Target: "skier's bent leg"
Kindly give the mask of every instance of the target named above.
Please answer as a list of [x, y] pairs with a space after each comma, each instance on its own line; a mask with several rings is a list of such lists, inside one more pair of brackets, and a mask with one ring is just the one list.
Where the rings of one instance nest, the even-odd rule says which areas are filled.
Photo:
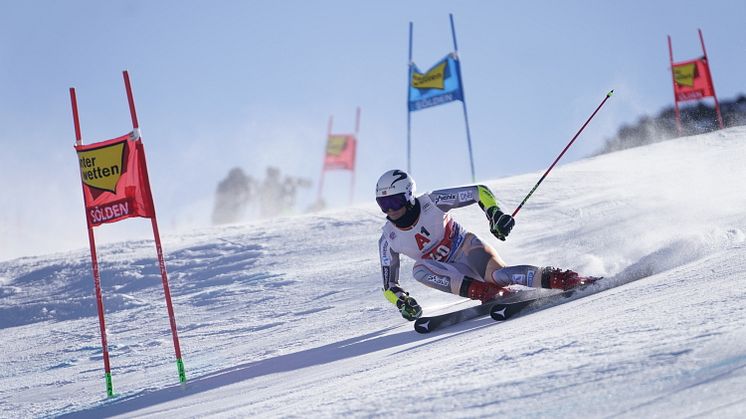
[[517, 265], [515, 266], [507, 266], [497, 270], [492, 273], [492, 278], [496, 284], [504, 287], [515, 284], [531, 287], [542, 288], [542, 280], [541, 282], [542, 270], [540, 267], [529, 265]]
[[458, 295], [463, 281], [466, 276], [465, 273], [460, 271], [455, 265], [431, 260], [423, 260], [415, 263], [413, 269], [413, 277], [418, 281], [429, 287], [442, 291]]
[[520, 284], [528, 287], [560, 289], [566, 290], [582, 284], [585, 278], [570, 270], [563, 271], [549, 266], [543, 268], [530, 265], [518, 265], [516, 266], [510, 266], [494, 271], [492, 275], [493, 280], [499, 285], [506, 286], [513, 284]]
[[476, 275], [468, 275], [491, 283], [493, 279], [492, 273], [497, 270], [503, 268], [506, 264], [493, 248], [472, 233], [467, 233], [463, 244], [454, 257], [454, 261], [467, 265]]
[[494, 298], [498, 295], [502, 295], [503, 288], [490, 282], [486, 282], [479, 278], [473, 278], [467, 275], [471, 270], [469, 266], [458, 264], [451, 264], [434, 261], [426, 260], [415, 263], [413, 271], [413, 276], [420, 282], [430, 287], [472, 299], [479, 300], [483, 302], [488, 301]]

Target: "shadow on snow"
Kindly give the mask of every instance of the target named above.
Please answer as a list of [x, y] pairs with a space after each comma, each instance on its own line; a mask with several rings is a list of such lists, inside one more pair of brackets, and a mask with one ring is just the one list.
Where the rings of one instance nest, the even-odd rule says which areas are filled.
[[429, 335], [421, 335], [408, 328], [404, 331], [391, 334], [386, 333], [402, 326], [391, 327], [349, 339], [310, 349], [253, 362], [247, 363], [189, 380], [186, 384], [174, 386], [152, 391], [147, 390], [107, 401], [93, 407], [57, 416], [63, 418], [71, 418], [118, 415], [135, 411], [163, 403], [271, 374], [293, 371], [334, 362], [422, 341], [413, 347], [403, 348], [400, 352], [412, 350], [464, 333], [491, 325], [497, 325], [488, 318], [453, 326], [447, 334], [436, 332]]

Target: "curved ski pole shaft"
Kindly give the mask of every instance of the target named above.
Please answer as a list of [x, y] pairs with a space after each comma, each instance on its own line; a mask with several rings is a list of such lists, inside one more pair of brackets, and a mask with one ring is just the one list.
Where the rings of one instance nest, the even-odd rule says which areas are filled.
[[513, 218], [516, 215], [525, 203], [532, 195], [541, 183], [546, 177], [556, 164], [569, 148], [584, 129], [609, 98], [613, 95], [613, 90], [611, 90], [605, 97], [595, 110], [559, 155], [531, 190], [512, 214]]

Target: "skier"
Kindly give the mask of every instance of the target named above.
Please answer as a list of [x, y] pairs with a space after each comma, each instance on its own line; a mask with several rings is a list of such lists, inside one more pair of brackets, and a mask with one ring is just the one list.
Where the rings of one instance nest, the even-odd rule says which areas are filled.
[[510, 291], [504, 288], [513, 284], [542, 288], [568, 289], [582, 284], [585, 279], [573, 271], [527, 265], [507, 266], [494, 249], [475, 235], [462, 227], [448, 214], [449, 210], [477, 203], [487, 216], [491, 233], [498, 239], [504, 241], [515, 224], [513, 217], [501, 211], [491, 191], [484, 185], [475, 185], [438, 190], [415, 197], [415, 181], [403, 170], [389, 170], [379, 178], [376, 188], [376, 201], [387, 217], [379, 244], [385, 298], [398, 307], [403, 318], [412, 321], [422, 316], [422, 308], [399, 284], [400, 253], [414, 258], [413, 276], [416, 280], [432, 288], [485, 302]]

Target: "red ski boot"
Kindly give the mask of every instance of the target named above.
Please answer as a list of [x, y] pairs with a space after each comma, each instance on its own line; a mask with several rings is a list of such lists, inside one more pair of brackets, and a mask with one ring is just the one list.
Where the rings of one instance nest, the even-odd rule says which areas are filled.
[[460, 295], [475, 300], [479, 300], [483, 303], [508, 294], [511, 290], [499, 286], [495, 284], [483, 282], [472, 278], [464, 278], [461, 288]]
[[550, 267], [543, 268], [541, 279], [543, 288], [547, 288], [567, 290], [584, 284], [588, 278], [580, 277], [576, 272], [569, 270], [561, 271], [561, 269]]

